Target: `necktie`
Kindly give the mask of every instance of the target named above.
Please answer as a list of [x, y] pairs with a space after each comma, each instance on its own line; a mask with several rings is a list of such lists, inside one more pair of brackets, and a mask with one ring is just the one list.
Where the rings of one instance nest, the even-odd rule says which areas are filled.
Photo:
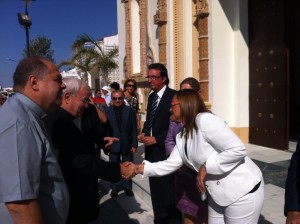
[[158, 96], [156, 92], [154, 95], [154, 97], [152, 102], [152, 106], [149, 114], [147, 124], [148, 122], [147, 128], [146, 126], [145, 134], [146, 136], [150, 136], [152, 127], [153, 120], [155, 115], [156, 109], [158, 105]]

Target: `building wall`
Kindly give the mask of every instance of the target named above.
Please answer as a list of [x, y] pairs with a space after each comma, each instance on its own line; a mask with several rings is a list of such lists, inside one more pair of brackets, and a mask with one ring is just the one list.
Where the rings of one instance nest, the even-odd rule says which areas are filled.
[[[209, 102], [212, 106], [211, 110], [216, 114], [226, 120], [230, 127], [241, 137], [244, 142], [248, 142], [249, 110], [248, 90], [249, 82], [248, 41], [247, 0], [208, 0], [209, 8], [208, 24], [209, 86]], [[170, 84], [171, 88], [178, 89], [180, 81], [185, 78], [192, 76], [199, 79], [199, 66], [195, 55], [200, 54], [194, 49], [199, 47], [195, 33], [197, 31], [194, 24], [194, 19], [195, 1], [191, 0], [166, 0], [167, 8], [167, 27], [166, 31], [167, 51], [167, 67], [169, 72]], [[153, 18], [157, 11], [157, 0], [148, 0], [147, 23], [148, 39], [148, 47], [152, 49], [154, 62], [159, 62], [159, 50], [158, 27], [154, 22]], [[133, 69], [134, 73], [140, 73], [140, 59], [139, 61], [140, 50], [138, 42], [140, 34], [139, 29], [139, 14], [137, 0], [128, 0], [132, 5], [132, 36], [134, 36], [132, 41]], [[118, 1], [118, 21], [119, 33], [120, 59], [120, 74], [122, 74], [123, 59], [125, 56], [124, 3]], [[179, 69], [176, 61], [176, 41], [179, 41], [182, 48], [182, 56], [177, 62], [181, 63], [180, 73], [175, 69]], [[182, 40], [178, 37], [174, 31], [178, 26], [181, 30]], [[182, 28], [177, 24], [178, 22], [182, 22]]]
[[136, 21], [132, 23], [132, 48], [132, 52], [133, 74], [141, 73], [140, 72], [141, 65], [140, 62], [140, 44], [139, 46], [140, 40], [140, 31], [139, 6], [137, 2], [138, 1], [133, 0], [131, 3], [132, 10], [131, 11], [131, 21]]
[[125, 76], [124, 73], [124, 66], [125, 50], [125, 26], [123, 21], [125, 21], [125, 12], [124, 7], [120, 0], [117, 0], [117, 6], [118, 24], [118, 34], [119, 52], [119, 59], [118, 57], [119, 63], [119, 75], [121, 80], [123, 80]]
[[209, 45], [210, 49], [210, 92], [209, 94], [213, 112], [219, 115], [225, 119], [231, 127], [239, 130], [243, 136], [248, 134], [249, 118], [249, 101], [248, 97], [249, 75], [249, 64], [248, 57], [249, 53], [247, 43], [248, 39], [247, 26], [247, 2], [240, 0], [211, 0], [210, 5], [211, 13], [209, 18], [210, 22], [209, 29], [210, 27], [210, 41]]

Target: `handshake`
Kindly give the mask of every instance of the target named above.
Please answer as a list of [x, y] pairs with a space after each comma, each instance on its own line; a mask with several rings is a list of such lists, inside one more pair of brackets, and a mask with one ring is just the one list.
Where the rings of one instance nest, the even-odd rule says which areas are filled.
[[143, 174], [144, 168], [144, 164], [135, 164], [131, 162], [126, 161], [126, 162], [121, 163], [120, 166], [121, 171], [121, 175], [123, 179], [128, 180], [134, 177], [138, 174]]

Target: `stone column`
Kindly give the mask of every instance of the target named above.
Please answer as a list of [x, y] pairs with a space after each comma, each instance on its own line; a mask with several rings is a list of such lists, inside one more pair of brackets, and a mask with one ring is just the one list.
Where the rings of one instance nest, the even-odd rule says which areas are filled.
[[158, 42], [159, 48], [159, 62], [167, 67], [167, 38], [166, 34], [167, 26], [166, 28], [167, 20], [167, 5], [166, 0], [158, 0], [157, 3], [157, 8], [156, 15], [154, 15], [154, 24], [156, 24], [158, 25], [158, 29], [159, 43]]
[[197, 27], [199, 34], [199, 75], [201, 90], [201, 94], [205, 102], [208, 102], [209, 98], [209, 71], [208, 66], [209, 62], [208, 51], [208, 20], [209, 12], [208, 1], [206, 0], [197, 0], [196, 3], [196, 11], [197, 23]]
[[140, 72], [140, 76], [145, 77], [147, 74], [147, 0], [137, 0], [139, 4], [140, 23], [140, 67], [141, 65]]
[[132, 50], [131, 46], [132, 42], [131, 35], [131, 0], [123, 0], [125, 11], [125, 28], [126, 38], [125, 49], [126, 55], [124, 63], [124, 74], [126, 78], [127, 79], [131, 77], [132, 73]]

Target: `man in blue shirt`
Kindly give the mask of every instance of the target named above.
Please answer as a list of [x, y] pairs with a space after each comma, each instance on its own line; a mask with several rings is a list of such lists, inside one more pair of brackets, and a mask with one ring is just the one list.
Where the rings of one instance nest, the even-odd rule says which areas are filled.
[[13, 76], [15, 95], [9, 98], [5, 104], [0, 108], [0, 190], [0, 223], [36, 223], [61, 224], [65, 223], [67, 217], [69, 205], [69, 196], [68, 191], [53, 149], [42, 121], [46, 114], [58, 107], [61, 103], [62, 90], [66, 87], [62, 82], [62, 78], [57, 68], [53, 63], [46, 59], [34, 57], [30, 57], [24, 59], [19, 63]]

